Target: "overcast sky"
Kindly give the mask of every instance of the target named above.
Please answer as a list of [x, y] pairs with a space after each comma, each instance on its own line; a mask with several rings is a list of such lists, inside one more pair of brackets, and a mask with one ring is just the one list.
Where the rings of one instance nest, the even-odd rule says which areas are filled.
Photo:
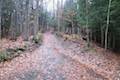
[[[56, 11], [57, 7], [57, 2], [59, 2], [59, 5], [63, 4], [64, 6], [64, 4], [66, 0], [50, 0], [46, 0], [47, 8], [47, 9], [49, 12], [53, 12], [54, 9], [52, 8], [54, 7]], [[63, 1], [63, 3], [61, 2]], [[54, 1], [54, 5], [53, 3]]]

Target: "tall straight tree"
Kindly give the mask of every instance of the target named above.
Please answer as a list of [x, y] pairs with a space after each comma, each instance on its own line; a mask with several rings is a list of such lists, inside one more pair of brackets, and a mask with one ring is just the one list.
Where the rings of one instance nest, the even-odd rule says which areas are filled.
[[87, 40], [88, 48], [90, 46], [89, 33], [88, 19], [89, 17], [87, 16], [89, 15], [88, 12], [88, 3], [89, 5], [88, 0], [86, 0], [86, 30], [87, 36]]
[[108, 45], [108, 32], [110, 20], [110, 15], [111, 3], [112, 0], [109, 0], [108, 8], [107, 19], [106, 29], [105, 34], [105, 48], [107, 51]]
[[57, 19], [58, 31], [60, 31], [60, 21], [59, 16], [60, 18], [60, 12], [59, 14], [60, 10], [60, 3], [59, 5], [60, 1], [58, 0], [57, 3]]
[[24, 27], [23, 36], [24, 40], [28, 40], [29, 34], [29, 29], [28, 31], [29, 27], [28, 29], [29, 23], [29, 6], [30, 0], [25, 0], [24, 8], [24, 12], [23, 10], [25, 19], [24, 22]]
[[36, 0], [36, 4], [35, 17], [35, 24], [34, 28], [35, 26], [34, 31], [35, 36], [36, 35], [39, 29], [39, 22], [38, 24], [39, 16], [39, 0]]

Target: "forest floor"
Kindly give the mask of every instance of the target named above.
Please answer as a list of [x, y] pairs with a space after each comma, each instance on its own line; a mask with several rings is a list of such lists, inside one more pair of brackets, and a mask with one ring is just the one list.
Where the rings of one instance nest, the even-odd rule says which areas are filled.
[[2, 63], [0, 63], [0, 80], [119, 80], [120, 78], [120, 56], [111, 52], [105, 52], [100, 48], [96, 46], [90, 50], [85, 50], [85, 46], [86, 42], [81, 40], [75, 42], [66, 40], [65, 42], [62, 38], [60, 38], [53, 34], [49, 33], [45, 33], [43, 37], [43, 41], [42, 45], [38, 48], [31, 52], [29, 52], [29, 51], [23, 54], [22, 54], [18, 57], [17, 57], [10, 61]]
[[6, 49], [7, 48], [12, 48], [19, 47], [23, 47], [25, 45], [21, 37], [17, 37], [19, 38], [15, 41], [9, 40], [8, 39], [4, 39], [0, 40], [0, 51], [2, 51]]

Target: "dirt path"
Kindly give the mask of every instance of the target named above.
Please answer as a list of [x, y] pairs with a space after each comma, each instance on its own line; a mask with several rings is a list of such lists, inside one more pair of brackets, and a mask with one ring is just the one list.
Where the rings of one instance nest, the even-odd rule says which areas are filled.
[[100, 74], [95, 71], [91, 68], [87, 67], [87, 66], [82, 64], [78, 61], [75, 61], [77, 60], [71, 58], [71, 57], [66, 55], [70, 51], [66, 51], [65, 47], [64, 49], [60, 41], [53, 35], [49, 33], [45, 33], [44, 36], [43, 42], [42, 46], [41, 46], [37, 49], [31, 53], [26, 53], [22, 55], [21, 56], [16, 58], [9, 62], [5, 62], [5, 64], [0, 64], [0, 80], [111, 80], [113, 80], [109, 78], [109, 79], [107, 77]]

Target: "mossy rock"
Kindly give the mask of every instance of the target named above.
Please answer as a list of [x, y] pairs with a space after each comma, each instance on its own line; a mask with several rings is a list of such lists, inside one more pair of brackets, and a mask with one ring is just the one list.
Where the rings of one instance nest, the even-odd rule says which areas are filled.
[[1, 52], [0, 53], [0, 62], [2, 62], [10, 60], [14, 57], [14, 53], [10, 52], [7, 52], [6, 50]]
[[54, 33], [57, 35], [55, 36], [62, 37], [63, 34], [59, 32]]
[[23, 48], [17, 48], [13, 49], [9, 48], [5, 50], [0, 52], [0, 62], [2, 62], [10, 60], [18, 56], [23, 52], [26, 50]]
[[42, 37], [43, 39], [42, 33], [38, 33], [38, 34], [34, 36], [32, 40], [33, 40], [33, 42], [37, 44], [41, 44], [42, 42]]
[[23, 48], [16, 48], [16, 52], [20, 51], [23, 52], [27, 49]]

